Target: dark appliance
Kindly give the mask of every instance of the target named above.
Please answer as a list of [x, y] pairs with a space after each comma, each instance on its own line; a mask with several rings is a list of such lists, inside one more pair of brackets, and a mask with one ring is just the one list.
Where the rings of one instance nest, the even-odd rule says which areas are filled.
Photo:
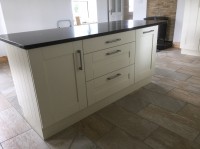
[[167, 41], [166, 39], [167, 29], [169, 18], [164, 16], [154, 16], [150, 17], [144, 18], [144, 20], [152, 20], [161, 21], [165, 21], [164, 23], [160, 24], [158, 30], [158, 34], [157, 47], [158, 51], [161, 50], [168, 49], [166, 48], [171, 48], [172, 46], [172, 41]]

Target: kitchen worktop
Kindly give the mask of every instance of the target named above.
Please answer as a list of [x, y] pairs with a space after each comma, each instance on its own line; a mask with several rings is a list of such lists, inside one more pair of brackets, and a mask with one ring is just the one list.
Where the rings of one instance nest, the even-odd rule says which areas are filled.
[[0, 40], [13, 45], [27, 50], [41, 47], [53, 45], [68, 42], [80, 40], [96, 37], [106, 35], [128, 31], [142, 28], [161, 24], [166, 22], [162, 21], [149, 21], [141, 20], [135, 21], [131, 20], [123, 21], [117, 21], [102, 23], [98, 23], [85, 25], [77, 26], [66, 28], [58, 28], [54, 29], [42, 30], [28, 32], [16, 33], [10, 34], [0, 35]]

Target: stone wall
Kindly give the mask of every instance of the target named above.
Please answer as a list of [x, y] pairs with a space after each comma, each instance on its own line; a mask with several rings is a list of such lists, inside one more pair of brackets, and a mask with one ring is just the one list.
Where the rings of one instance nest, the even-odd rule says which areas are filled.
[[148, 0], [147, 7], [147, 16], [164, 16], [169, 17], [169, 21], [167, 33], [167, 40], [173, 41], [173, 39], [175, 24], [176, 13], [177, 5], [177, 0]]

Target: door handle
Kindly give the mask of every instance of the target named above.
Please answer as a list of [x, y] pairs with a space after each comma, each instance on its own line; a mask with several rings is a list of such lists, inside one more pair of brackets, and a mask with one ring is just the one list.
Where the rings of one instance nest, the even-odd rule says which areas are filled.
[[107, 78], [108, 81], [112, 80], [122, 75], [119, 73], [115, 75]]
[[117, 39], [111, 40], [104, 42], [107, 44], [108, 44], [120, 41], [123, 39], [119, 38]]
[[115, 51], [106, 53], [107, 56], [115, 54], [121, 52], [121, 50], [117, 50]]
[[154, 32], [154, 30], [149, 30], [151, 31], [146, 31], [142, 33], [144, 34], [148, 34], [146, 33]]
[[80, 66], [78, 68], [79, 70], [83, 70], [82, 55], [82, 54], [81, 50], [77, 50], [78, 55], [79, 53]]
[[114, 10], [110, 9], [110, 15], [112, 15], [113, 11]]

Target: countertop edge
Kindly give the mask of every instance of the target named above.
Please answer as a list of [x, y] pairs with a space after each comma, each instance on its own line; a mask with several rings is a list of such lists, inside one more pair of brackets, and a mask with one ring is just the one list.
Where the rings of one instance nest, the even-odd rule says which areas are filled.
[[79, 37], [65, 39], [63, 40], [59, 40], [47, 42], [35, 44], [26, 45], [22, 45], [18, 43], [8, 40], [5, 39], [0, 37], [0, 41], [2, 41], [12, 45], [20, 48], [25, 50], [29, 50], [43, 47], [55, 45], [64, 43], [77, 41], [87, 39], [103, 36], [108, 35], [124, 32], [134, 30], [143, 28], [148, 27], [155, 26], [163, 23], [165, 22], [153, 22], [155, 23], [144, 25], [138, 26], [136, 27], [123, 29], [112, 31], [106, 32], [95, 34]]

